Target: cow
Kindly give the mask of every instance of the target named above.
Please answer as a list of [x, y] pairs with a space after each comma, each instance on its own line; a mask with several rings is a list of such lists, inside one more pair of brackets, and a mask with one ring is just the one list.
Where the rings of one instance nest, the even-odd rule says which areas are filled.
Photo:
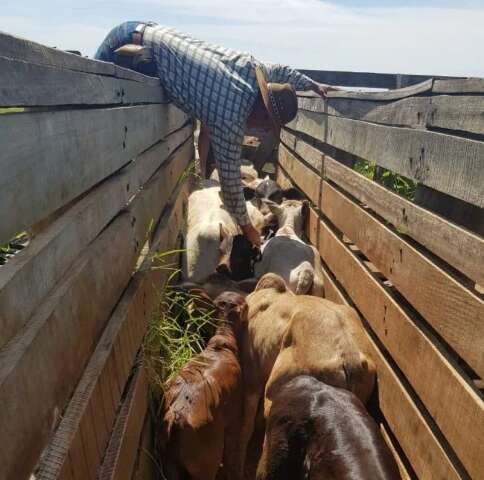
[[355, 480], [395, 480], [400, 479], [398, 467], [375, 422], [370, 416], [359, 398], [352, 392], [326, 384], [311, 376], [300, 375], [279, 386], [273, 397], [272, 406], [267, 419], [265, 436], [262, 455], [257, 470], [257, 480]]
[[[233, 251], [234, 239], [237, 235], [242, 235], [236, 221], [224, 207], [220, 193], [220, 187], [215, 185], [202, 188], [192, 193], [189, 198], [188, 205], [188, 219], [185, 251], [183, 257], [183, 276], [186, 281], [201, 282], [207, 278], [210, 274], [214, 273], [221, 264], [225, 264], [230, 274], [230, 258], [242, 258], [241, 265], [250, 265], [258, 255], [258, 251], [247, 248], [247, 242], [239, 241], [236, 246], [240, 245], [241, 251]], [[260, 232], [265, 225], [265, 218], [259, 210], [251, 201], [247, 201], [248, 215], [253, 226]], [[242, 275], [236, 273], [237, 279], [241, 279]], [[251, 276], [250, 270], [247, 275]]]
[[292, 291], [297, 294], [311, 294], [324, 297], [324, 283], [321, 262], [318, 251], [312, 246], [307, 244], [302, 240], [303, 228], [309, 212], [309, 203], [305, 200], [285, 200], [279, 205], [271, 201], [265, 202], [276, 218], [279, 227], [274, 237], [264, 244], [262, 248], [262, 260], [254, 265], [255, 275], [258, 279], [266, 273], [275, 273], [281, 276]]
[[375, 379], [375, 366], [368, 356], [360, 336], [359, 316], [354, 309], [315, 296], [297, 295], [290, 291], [283, 279], [279, 275], [268, 273], [260, 279], [254, 292], [247, 296], [248, 312], [247, 332], [241, 345], [241, 359], [244, 375], [244, 416], [240, 439], [239, 471], [243, 472], [247, 447], [254, 429], [259, 400], [264, 399], [264, 417], [268, 418], [273, 397], [280, 385], [299, 375], [308, 374], [328, 384], [351, 391], [363, 402], [367, 401], [374, 387]]
[[219, 467], [223, 463], [222, 478], [237, 478], [237, 463], [236, 458], [239, 426], [242, 413], [242, 377], [239, 359], [239, 339], [246, 322], [247, 306], [243, 297], [233, 292], [225, 292], [218, 296], [214, 302], [218, 318], [218, 325], [214, 336], [210, 339], [206, 348], [184, 366], [176, 377], [167, 385], [164, 398], [163, 441], [164, 446], [162, 455], [166, 460], [166, 469], [165, 474], [169, 480], [179, 480], [188, 474], [192, 480], [215, 480]]

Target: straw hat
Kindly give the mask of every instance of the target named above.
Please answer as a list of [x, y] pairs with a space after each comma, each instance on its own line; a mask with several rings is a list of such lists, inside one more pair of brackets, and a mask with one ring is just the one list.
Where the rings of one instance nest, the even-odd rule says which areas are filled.
[[263, 70], [257, 65], [255, 71], [259, 87], [264, 104], [273, 122], [276, 131], [279, 131], [282, 126], [290, 122], [296, 116], [298, 107], [296, 93], [294, 87], [288, 83], [267, 83]]

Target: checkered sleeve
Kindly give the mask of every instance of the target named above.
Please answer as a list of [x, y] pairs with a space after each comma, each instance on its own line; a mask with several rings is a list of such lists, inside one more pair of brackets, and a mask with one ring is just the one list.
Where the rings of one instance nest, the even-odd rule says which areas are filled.
[[268, 82], [279, 83], [289, 83], [293, 85], [296, 90], [303, 91], [310, 90], [318, 86], [318, 83], [314, 81], [307, 76], [287, 66], [279, 64], [264, 64]]
[[210, 138], [216, 165], [219, 172], [223, 201], [227, 209], [233, 216], [239, 225], [248, 225], [250, 222], [247, 212], [246, 202], [243, 193], [240, 170], [243, 134], [238, 136], [230, 135], [218, 128], [211, 128], [210, 133]]

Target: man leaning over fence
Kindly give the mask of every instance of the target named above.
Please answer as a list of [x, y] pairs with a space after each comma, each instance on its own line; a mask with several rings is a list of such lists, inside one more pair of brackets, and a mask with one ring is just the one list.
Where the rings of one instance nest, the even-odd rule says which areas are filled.
[[248, 218], [240, 175], [241, 154], [245, 128], [274, 129], [278, 137], [281, 126], [291, 121], [297, 113], [296, 90], [312, 90], [323, 97], [331, 87], [317, 83], [306, 76], [286, 66], [261, 63], [251, 55], [203, 42], [168, 27], [160, 26], [151, 22], [126, 22], [112, 29], [97, 51], [95, 59], [113, 62], [129, 57], [129, 67], [146, 74], [158, 76], [164, 89], [174, 103], [187, 113], [199, 119], [202, 124], [199, 141], [201, 173], [205, 176], [209, 144], [211, 147], [219, 173], [224, 204], [237, 221], [246, 237], [255, 245], [260, 245], [260, 237]]

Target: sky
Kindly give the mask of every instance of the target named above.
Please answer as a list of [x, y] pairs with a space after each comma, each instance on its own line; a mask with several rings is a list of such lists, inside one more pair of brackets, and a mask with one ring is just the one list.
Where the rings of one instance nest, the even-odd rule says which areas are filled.
[[291, 0], [0, 0], [0, 30], [58, 48], [79, 50], [85, 55], [92, 56], [109, 29], [124, 20], [149, 20], [176, 28], [198, 38], [253, 54], [257, 59], [286, 64], [296, 68], [464, 76], [484, 76], [484, 0]]

